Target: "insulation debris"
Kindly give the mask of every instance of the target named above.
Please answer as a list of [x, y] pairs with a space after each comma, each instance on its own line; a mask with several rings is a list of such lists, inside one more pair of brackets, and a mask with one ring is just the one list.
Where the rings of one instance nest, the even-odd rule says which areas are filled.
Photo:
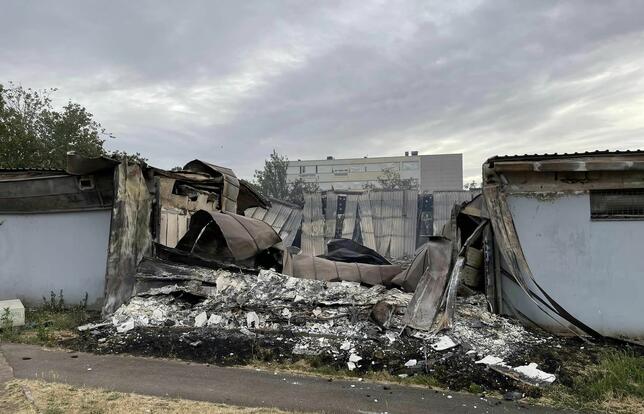
[[[546, 339], [486, 310], [486, 297], [481, 294], [458, 299], [451, 330], [439, 335], [405, 326], [405, 315], [413, 294], [379, 285], [366, 286], [356, 282], [341, 281], [335, 282], [296, 278], [271, 270], [259, 270], [257, 274], [169, 263], [159, 259], [144, 259], [136, 276], [135, 295], [104, 323], [81, 328], [80, 349], [91, 349], [95, 352], [126, 352], [160, 356], [171, 356], [226, 364], [247, 362], [259, 356], [270, 361], [293, 362], [303, 358], [310, 358], [325, 365], [352, 371], [385, 370], [395, 375], [415, 375], [424, 371], [441, 375], [450, 387], [466, 387], [473, 382], [496, 387], [513, 380], [523, 381], [534, 367], [529, 365], [516, 371], [503, 367], [491, 369], [486, 365], [473, 363], [486, 355], [493, 355], [510, 362], [516, 352], [547, 341]], [[504, 368], [516, 377], [510, 377]]]

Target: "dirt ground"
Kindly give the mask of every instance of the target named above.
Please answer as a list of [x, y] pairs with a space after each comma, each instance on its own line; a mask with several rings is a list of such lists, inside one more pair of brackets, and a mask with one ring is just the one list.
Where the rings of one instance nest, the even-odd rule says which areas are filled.
[[227, 414], [286, 414], [287, 412], [275, 409], [249, 408], [178, 399], [163, 398], [108, 391], [94, 388], [74, 387], [68, 385], [32, 380], [13, 380], [6, 384], [4, 392], [0, 394], [0, 413], [33, 414], [43, 413], [50, 414], [95, 414], [110, 413], [119, 414], [142, 413]]

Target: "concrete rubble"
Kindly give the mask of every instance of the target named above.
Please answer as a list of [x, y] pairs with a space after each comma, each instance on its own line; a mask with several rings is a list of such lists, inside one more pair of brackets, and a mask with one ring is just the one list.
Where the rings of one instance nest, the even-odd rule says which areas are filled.
[[[161, 262], [151, 258], [164, 270], [154, 274], [148, 262], [139, 267], [146, 270], [137, 274], [136, 293], [129, 302], [119, 307], [106, 322], [80, 327], [86, 346], [94, 343], [98, 352], [126, 352], [165, 355], [161, 344], [172, 344], [175, 353], [182, 346], [190, 359], [191, 351], [204, 357], [219, 352], [222, 357], [214, 362], [235, 363], [246, 361], [261, 348], [277, 361], [318, 360], [326, 364], [351, 371], [384, 370], [403, 376], [451, 369], [469, 371], [467, 375], [490, 376], [489, 383], [504, 383], [500, 376], [508, 377], [507, 373], [474, 362], [488, 355], [509, 358], [518, 351], [545, 343], [546, 339], [502, 317], [486, 311], [485, 298], [482, 294], [457, 299], [456, 314], [452, 329], [435, 334], [406, 327], [402, 319], [413, 294], [379, 285], [368, 287], [356, 282], [329, 282], [291, 277], [271, 270], [262, 270], [254, 274]], [[389, 324], [385, 327], [373, 318], [372, 309], [384, 302], [392, 309]], [[221, 342], [213, 346], [213, 341], [225, 341], [227, 348], [221, 348]], [[516, 370], [531, 371], [532, 365]], [[171, 268], [181, 268], [174, 277]], [[253, 344], [248, 352], [245, 347], [247, 343]]]

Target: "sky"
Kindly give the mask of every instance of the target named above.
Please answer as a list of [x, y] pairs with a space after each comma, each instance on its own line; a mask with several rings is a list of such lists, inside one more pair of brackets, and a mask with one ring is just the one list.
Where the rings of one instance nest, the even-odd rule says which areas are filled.
[[250, 178], [274, 149], [291, 159], [310, 159], [400, 155], [411, 149], [423, 154], [464, 153], [464, 180], [480, 180], [482, 163], [493, 155], [584, 151], [600, 149], [644, 149], [644, 1], [518, 1], [514, 0], [474, 1], [276, 1], [46, 1], [0, 0], [0, 83], [12, 82], [33, 88], [59, 88], [54, 97], [57, 106], [71, 100], [84, 105], [115, 138], [108, 141], [108, 148], [142, 153], [155, 167], [170, 168], [197, 158], [233, 168], [240, 177]]

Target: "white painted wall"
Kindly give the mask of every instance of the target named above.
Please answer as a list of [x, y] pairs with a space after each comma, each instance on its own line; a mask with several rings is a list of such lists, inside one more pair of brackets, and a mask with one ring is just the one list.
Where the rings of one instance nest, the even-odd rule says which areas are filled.
[[0, 300], [18, 298], [31, 305], [41, 305], [43, 296], [48, 298], [51, 290], [57, 293], [62, 289], [65, 301], [70, 304], [79, 303], [87, 291], [89, 298], [88, 304], [95, 305], [104, 297], [106, 264], [110, 225], [111, 210], [40, 214], [0, 214], [0, 275]]
[[[549, 200], [542, 200], [532, 197], [512, 195], [507, 198], [524, 254], [535, 279], [545, 291], [572, 315], [601, 334], [615, 337], [644, 338], [644, 221], [591, 221], [589, 194], [568, 195]], [[532, 302], [518, 289], [505, 279], [503, 285], [504, 296], [517, 308], [531, 318], [556, 326], [554, 322], [542, 314], [538, 315]]]

